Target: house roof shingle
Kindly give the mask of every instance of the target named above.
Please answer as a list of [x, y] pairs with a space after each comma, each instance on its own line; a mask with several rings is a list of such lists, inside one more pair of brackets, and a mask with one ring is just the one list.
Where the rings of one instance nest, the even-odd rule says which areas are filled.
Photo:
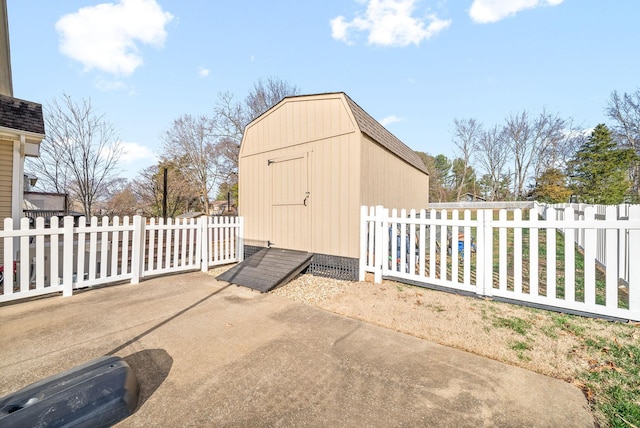
[[19, 99], [4, 95], [0, 95], [0, 127], [8, 128], [13, 130], [29, 132], [44, 135], [45, 133], [42, 105], [37, 103], [32, 102]]

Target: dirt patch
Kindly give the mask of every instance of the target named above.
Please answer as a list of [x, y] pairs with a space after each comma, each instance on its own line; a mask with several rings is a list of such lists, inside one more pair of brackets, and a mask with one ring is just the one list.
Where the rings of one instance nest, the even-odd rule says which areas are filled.
[[522, 367], [551, 376], [572, 381], [574, 370], [586, 364], [577, 354], [580, 343], [574, 335], [561, 329], [538, 310], [432, 290], [389, 281], [379, 284], [339, 281], [303, 275], [272, 293], [277, 294], [339, 314], [368, 322], [435, 342]]

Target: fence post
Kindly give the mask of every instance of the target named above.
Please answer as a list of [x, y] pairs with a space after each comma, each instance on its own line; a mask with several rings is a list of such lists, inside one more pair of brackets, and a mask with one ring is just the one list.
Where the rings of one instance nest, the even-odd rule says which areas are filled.
[[482, 242], [478, 241], [477, 251], [482, 251], [482, 254], [477, 254], [477, 259], [482, 261], [478, 265], [476, 292], [484, 296], [491, 296], [493, 283], [493, 227], [491, 223], [493, 214], [491, 210], [480, 210], [477, 212], [478, 218], [478, 235], [482, 238]]
[[383, 241], [385, 236], [384, 225], [384, 206], [378, 205], [375, 212], [375, 237], [374, 241], [375, 251], [374, 283], [380, 284], [382, 280], [383, 251], [384, 246]]
[[238, 216], [240, 217], [236, 217], [237, 221], [239, 222], [238, 233], [238, 241], [239, 243], [237, 251], [238, 251], [238, 262], [242, 262], [244, 259], [244, 217]]
[[199, 230], [197, 238], [200, 246], [201, 268], [201, 272], [206, 273], [208, 270], [208, 262], [209, 258], [208, 251], [209, 246], [208, 243], [209, 242], [208, 231], [209, 230], [208, 225], [211, 218], [210, 216], [203, 216], [198, 218]]
[[[13, 287], [14, 275], [13, 271], [14, 251], [14, 238], [10, 236], [6, 236], [4, 239], [4, 261], [0, 261], [5, 266], [4, 271], [4, 280], [3, 291], [5, 296], [13, 293]], [[13, 231], [13, 219], [9, 217], [4, 219], [4, 231]]]
[[[640, 254], [640, 229], [634, 229], [628, 228], [628, 249], [629, 271], [628, 276], [629, 298], [629, 307], [630, 311], [640, 312], [640, 264], [635, 261], [639, 260]], [[628, 221], [640, 222], [640, 205], [631, 205], [629, 208], [629, 212]]]
[[143, 275], [145, 242], [145, 222], [142, 221], [142, 217], [138, 215], [134, 215], [133, 220], [132, 245], [131, 265], [132, 273], [131, 284], [139, 284], [140, 279]]
[[366, 219], [368, 212], [368, 207], [363, 205], [360, 209], [360, 243], [359, 247], [360, 251], [359, 267], [358, 276], [358, 281], [365, 281], [365, 268], [367, 257], [367, 249], [368, 251], [367, 242], [367, 233], [368, 225]]
[[74, 247], [74, 218], [71, 216], [65, 216], [63, 222], [63, 297], [68, 297], [73, 295], [73, 269]]

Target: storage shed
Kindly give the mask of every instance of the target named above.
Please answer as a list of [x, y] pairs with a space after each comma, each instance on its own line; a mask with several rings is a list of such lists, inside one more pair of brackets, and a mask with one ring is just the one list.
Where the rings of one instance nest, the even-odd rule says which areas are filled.
[[372, 205], [411, 209], [427, 208], [428, 201], [429, 177], [425, 166], [420, 157], [376, 121], [343, 92], [287, 97], [250, 123], [245, 130], [239, 154], [239, 214], [245, 218], [245, 247], [248, 253], [266, 246], [312, 252], [316, 262], [325, 265], [352, 263], [357, 271], [357, 260], [359, 256], [360, 205]]

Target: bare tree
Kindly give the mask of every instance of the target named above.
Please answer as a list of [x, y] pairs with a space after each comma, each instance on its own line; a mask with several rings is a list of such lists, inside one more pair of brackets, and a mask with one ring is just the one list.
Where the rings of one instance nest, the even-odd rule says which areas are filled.
[[287, 96], [296, 95], [299, 93], [299, 89], [285, 81], [275, 77], [270, 77], [265, 81], [259, 79], [254, 85], [253, 89], [250, 91], [245, 100], [246, 116], [250, 121], [256, 118]]
[[195, 190], [201, 201], [202, 209], [206, 214], [210, 214], [209, 199], [214, 196], [218, 186], [224, 179], [228, 166], [225, 158], [221, 155], [220, 146], [212, 131], [212, 120], [204, 116], [194, 117], [187, 114], [178, 119], [174, 120], [172, 127], [163, 135], [164, 145], [164, 159], [175, 163]]
[[142, 210], [145, 215], [153, 217], [160, 217], [163, 213], [164, 173], [165, 167], [168, 173], [167, 188], [167, 217], [173, 217], [189, 210], [194, 203], [199, 203], [199, 198], [193, 187], [184, 176], [181, 169], [174, 163], [166, 161], [146, 168], [139, 173], [135, 180], [130, 185], [131, 190], [138, 204], [138, 208]]
[[225, 163], [228, 167], [226, 180], [229, 184], [237, 184], [238, 156], [245, 127], [252, 121], [287, 96], [297, 95], [299, 91], [297, 87], [291, 85], [285, 81], [275, 77], [269, 77], [266, 81], [258, 80], [243, 102], [237, 101], [231, 93], [227, 92], [218, 94], [218, 100], [214, 108], [214, 116], [212, 122], [213, 132], [219, 143], [220, 154], [225, 158]]
[[476, 143], [475, 158], [485, 172], [488, 179], [488, 194], [486, 195], [490, 201], [498, 200], [503, 194], [503, 186], [506, 166], [509, 159], [510, 150], [505, 140], [502, 129], [495, 125], [493, 128], [482, 132]]
[[47, 132], [46, 140], [42, 145], [41, 157], [31, 160], [30, 168], [41, 179], [42, 189], [63, 193], [70, 193], [73, 200], [81, 202], [85, 216], [92, 215], [95, 202], [105, 196], [107, 184], [116, 178], [118, 162], [122, 152], [122, 146], [112, 125], [93, 109], [90, 100], [84, 99], [79, 103], [74, 102], [69, 95], [65, 95], [59, 100], [55, 99], [45, 107], [45, 124]]
[[511, 115], [505, 120], [504, 136], [510, 147], [514, 163], [514, 170], [513, 193], [517, 199], [522, 197], [526, 175], [536, 151], [531, 138], [532, 131], [527, 112], [524, 111], [517, 115]]
[[[616, 139], [622, 146], [634, 149], [636, 154], [640, 155], [640, 88], [633, 93], [620, 95], [617, 91], [612, 92], [606, 111], [607, 115], [615, 122], [612, 128]], [[635, 192], [640, 199], [640, 162], [635, 162], [630, 172], [630, 177], [632, 181]]]
[[456, 170], [458, 173], [456, 179], [456, 200], [459, 201], [463, 192], [469, 189], [470, 174], [472, 173], [471, 162], [474, 150], [477, 146], [477, 141], [482, 133], [482, 126], [474, 118], [469, 119], [454, 119], [454, 134], [453, 141], [458, 150], [457, 156], [459, 161]]
[[541, 114], [533, 121], [533, 138], [534, 144], [537, 148], [537, 152], [532, 159], [535, 181], [545, 171], [563, 166], [562, 161], [566, 154], [565, 151], [567, 136], [566, 129], [567, 121], [561, 118], [557, 115], [550, 114], [543, 110]]
[[531, 177], [531, 169], [533, 169], [533, 178], [537, 177], [547, 167], [553, 166], [558, 158], [558, 144], [564, 137], [563, 130], [566, 122], [556, 115], [552, 115], [543, 110], [539, 116], [532, 120], [526, 111], [519, 114], [510, 116], [505, 120], [504, 135], [510, 147], [514, 165], [514, 194], [517, 200], [525, 197], [525, 186]]

